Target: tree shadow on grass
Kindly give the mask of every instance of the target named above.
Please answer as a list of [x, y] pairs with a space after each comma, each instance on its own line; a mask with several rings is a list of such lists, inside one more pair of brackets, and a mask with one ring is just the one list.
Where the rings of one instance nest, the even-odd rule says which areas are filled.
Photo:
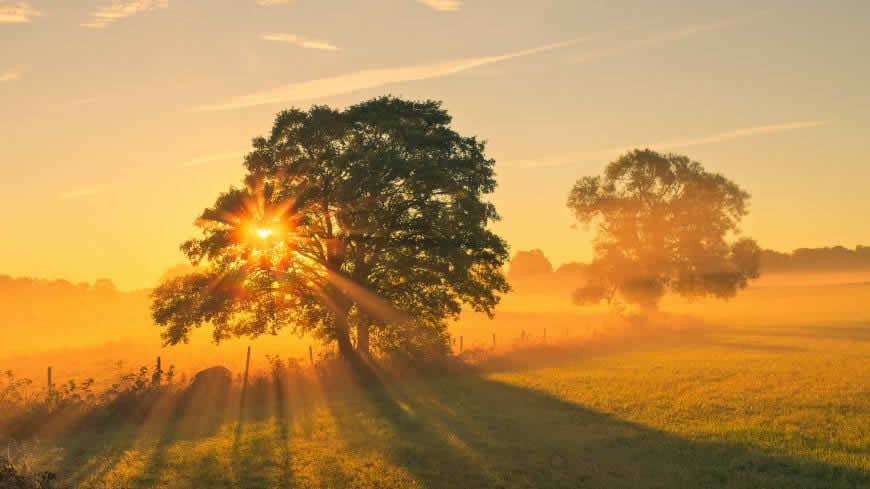
[[[234, 487], [271, 487], [275, 481], [280, 487], [292, 487], [294, 478], [290, 448], [291, 429], [294, 413], [292, 401], [294, 397], [286, 378], [272, 377], [271, 383], [259, 385], [258, 395], [251, 399], [242, 398], [239, 419], [234, 435], [232, 454], [232, 462], [235, 478]], [[249, 429], [256, 424], [259, 429]]]
[[56, 443], [61, 449], [61, 456], [52, 465], [51, 470], [58, 474], [62, 483], [78, 487], [86, 481], [98, 481], [103, 479], [106, 474], [110, 473], [126, 452], [132, 448], [137, 438], [138, 432], [138, 427], [131, 425], [113, 427], [109, 430], [101, 431], [80, 431], [61, 437]]
[[384, 451], [392, 463], [410, 473], [421, 486], [431, 488], [526, 488], [537, 487], [560, 488], [590, 487], [631, 488], [719, 487], [730, 488], [870, 488], [870, 472], [803, 459], [772, 455], [749, 445], [700, 439], [687, 439], [583, 407], [540, 392], [471, 375], [437, 382], [363, 386], [356, 402], [345, 399], [330, 402], [350, 451], [375, 446]]
[[[161, 434], [143, 470], [130, 486], [146, 488], [161, 486], [200, 488], [262, 488], [276, 486], [293, 487], [293, 477], [287, 445], [289, 433], [286, 429], [292, 415], [286, 405], [286, 394], [279, 389], [254, 404], [250, 398], [232, 396], [223, 400], [211, 393], [186, 396], [177, 406]], [[275, 430], [264, 429], [264, 424], [276, 424]]]
[[[447, 433], [415, 415], [394, 383], [384, 383], [379, 380], [379, 374], [368, 365], [356, 363], [352, 366], [350, 375], [355, 383], [353, 387], [340, 391], [326, 390], [327, 405], [337, 426], [345, 451], [368, 461], [383, 459], [413, 477], [407, 480], [402, 474], [377, 472], [384, 467], [378, 467], [369, 473], [349, 473], [343, 470], [338, 460], [326, 461], [332, 467], [322, 467], [319, 472], [329, 474], [329, 487], [406, 487], [422, 482], [424, 487], [497, 487], [493, 478], [452, 445]], [[462, 473], [461, 482], [450, 477], [450, 473]]]
[[[260, 398], [248, 396], [246, 405], [240, 405], [243, 398], [234, 390], [220, 392], [187, 390], [179, 393], [167, 392], [153, 403], [147, 403], [139, 407], [143, 414], [133, 417], [115, 411], [112, 404], [87, 413], [54, 441], [61, 449], [53, 460], [47, 460], [48, 468], [59, 473], [64, 484], [74, 487], [103, 487], [102, 481], [113, 476], [123, 458], [146, 456], [141, 468], [134, 474], [125, 474], [125, 487], [153, 487], [167, 482], [167, 478], [182, 475], [184, 480], [171, 480], [172, 487], [270, 487], [276, 480], [281, 486], [293, 487], [292, 459], [289, 444], [297, 396], [300, 390], [298, 385], [289, 393], [286, 383], [266, 382], [261, 386]], [[232, 448], [203, 448], [198, 445], [205, 440], [218, 441], [231, 440]]]
[[[158, 426], [153, 427], [155, 432], [147, 433], [144, 438], [157, 439], [142, 471], [130, 482], [133, 487], [151, 487], [157, 484], [161, 477], [169, 468], [173, 461], [169, 452], [174, 445], [186, 441], [191, 442], [215, 436], [222, 428], [233, 413], [232, 404], [233, 400], [228, 388], [219, 390], [213, 386], [203, 389], [197, 389], [192, 386], [178, 395], [169, 413]], [[200, 469], [191, 474], [193, 481], [204, 478], [203, 470], [213, 468], [215, 464], [199, 463]], [[214, 454], [209, 454], [206, 458], [210, 457], [215, 458]]]
[[55, 441], [62, 454], [52, 465], [52, 469], [57, 472], [63, 483], [75, 487], [102, 487], [105, 477], [113, 472], [124, 457], [141, 449], [154, 448], [145, 465], [145, 469], [130, 482], [135, 486], [149, 487], [166, 467], [169, 460], [168, 449], [179, 441], [193, 441], [214, 436], [222, 426], [227, 416], [226, 399], [217, 399], [214, 393], [204, 392], [195, 393], [188, 390], [180, 393], [166, 391], [157, 397], [141, 399], [140, 413], [134, 415], [113, 403], [98, 407], [86, 413], [74, 424], [68, 427]]
[[[617, 354], [649, 352], [659, 352], [664, 349], [681, 348], [693, 345], [710, 344], [716, 338], [716, 330], [711, 326], [699, 323], [690, 328], [683, 329], [641, 328], [632, 331], [616, 332], [590, 337], [584, 337], [565, 342], [555, 340], [551, 343], [521, 344], [508, 351], [497, 351], [483, 349], [467, 351], [459, 355], [463, 360], [472, 362], [474, 372], [505, 372], [557, 367], [575, 364], [580, 360], [585, 360]], [[473, 358], [478, 353], [480, 358]]]
[[[175, 411], [177, 398], [169, 392], [138, 399], [128, 397], [119, 399], [81, 414], [76, 420], [65, 428], [53, 441], [60, 449], [61, 456], [52, 464], [52, 470], [57, 472], [63, 484], [88, 487], [98, 485], [101, 480], [115, 468], [128, 451], [132, 450], [140, 439], [148, 435], [149, 431], [164, 424], [168, 416]], [[130, 408], [132, 401], [138, 401], [135, 410]]]
[[[232, 452], [207, 445], [197, 448], [201, 454], [174, 461], [171, 456], [186, 449], [176, 445], [215, 436], [218, 425], [197, 419], [203, 406], [191, 401], [174, 406], [140, 475], [129, 487], [152, 487], [165, 482], [170, 473], [184, 480], [171, 480], [172, 487], [294, 487], [319, 480], [333, 487], [522, 488], [532, 487], [685, 488], [706, 487], [743, 488], [870, 488], [870, 474], [856, 469], [774, 454], [748, 444], [684, 437], [620, 419], [535, 390], [499, 382], [476, 375], [456, 375], [447, 378], [384, 383], [368, 365], [355, 366], [359, 375], [352, 387], [322, 391], [339, 433], [338, 441], [316, 429], [317, 441], [307, 440], [312, 453], [302, 453], [309, 474], [294, 474], [291, 447], [300, 450], [296, 437], [311, 438], [312, 392], [285, 391], [282, 384], [271, 397], [248, 402], [252, 410], [228, 427], [227, 439], [232, 439]], [[88, 466], [85, 471], [109, 470], [125, 450], [133, 445], [137, 435], [116, 430], [112, 449], [96, 444], [91, 453], [113, 459], [102, 465]]]

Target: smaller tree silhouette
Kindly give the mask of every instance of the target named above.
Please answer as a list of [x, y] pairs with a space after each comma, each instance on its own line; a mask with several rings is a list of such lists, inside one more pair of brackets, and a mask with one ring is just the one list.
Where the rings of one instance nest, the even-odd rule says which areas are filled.
[[510, 262], [510, 268], [508, 276], [509, 280], [516, 280], [535, 276], [548, 274], [553, 272], [553, 268], [551, 263], [540, 249], [525, 251], [520, 251], [516, 253]]
[[647, 149], [631, 151], [608, 165], [602, 176], [587, 176], [577, 181], [569, 196], [568, 203], [580, 223], [598, 228], [594, 243], [595, 258], [588, 268], [589, 280], [573, 294], [574, 302], [582, 305], [606, 301], [611, 304], [615, 301], [638, 305], [644, 309], [655, 309], [668, 290], [685, 297], [714, 296], [720, 298], [732, 297], [760, 272], [760, 249], [754, 240], [739, 237], [739, 223], [747, 213], [748, 193], [721, 175], [705, 171], [701, 164], [685, 156], [659, 153]]

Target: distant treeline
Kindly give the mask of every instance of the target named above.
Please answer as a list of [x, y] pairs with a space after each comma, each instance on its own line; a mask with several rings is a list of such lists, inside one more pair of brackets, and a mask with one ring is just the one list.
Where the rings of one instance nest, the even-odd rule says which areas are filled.
[[101, 279], [91, 283], [74, 283], [64, 280], [50, 280], [26, 277], [15, 278], [0, 274], [0, 335], [4, 340], [0, 345], [0, 356], [39, 350], [73, 347], [137, 337], [156, 338], [156, 330], [149, 316], [149, 294], [147, 290], [128, 292], [119, 291], [110, 279]]
[[[77, 298], [94, 297], [104, 298], [114, 296], [118, 298], [135, 296], [140, 297], [148, 296], [150, 289], [145, 289], [129, 292], [120, 292], [111, 279], [106, 278], [98, 279], [93, 283], [85, 282], [73, 283], [63, 279], [47, 279], [28, 277], [16, 277], [0, 274], [0, 303], [7, 302], [14, 298], [19, 298], [23, 297], [35, 300], [53, 300], [73, 297]], [[163, 281], [169, 279], [195, 271], [194, 267], [184, 264], [178, 264], [165, 271], [159, 281]]]
[[[150, 290], [127, 292], [119, 291], [110, 279], [100, 279], [90, 283], [0, 275], [0, 333], [5, 341], [0, 346], [0, 356], [35, 348], [46, 349], [81, 345], [133, 337], [156, 339], [157, 331], [150, 317]], [[587, 279], [588, 264], [580, 262], [570, 262], [555, 268], [540, 249], [517, 252], [510, 263], [508, 277], [519, 295], [569, 294]], [[765, 249], [762, 254], [762, 274], [847, 272], [856, 271], [870, 271], [870, 246], [858, 246], [854, 249], [838, 246], [822, 248], [800, 248], [789, 254]], [[163, 280], [194, 270], [186, 265], [179, 265], [167, 271]]]
[[[853, 271], [870, 270], [870, 246], [858, 246], [854, 249], [839, 246], [820, 248], [799, 248], [790, 253], [767, 250], [762, 250], [761, 265], [762, 274], [785, 273], [846, 272]], [[585, 279], [588, 265], [581, 262], [568, 262], [555, 269], [540, 249], [516, 252], [510, 263], [508, 277], [514, 283], [531, 279], [551, 281], [555, 283], [569, 282], [575, 287], [578, 280]]]
[[62, 279], [53, 280], [27, 277], [13, 277], [6, 275], [0, 275], [0, 293], [4, 302], [13, 297], [24, 296], [31, 296], [35, 299], [45, 299], [67, 297], [78, 297], [95, 294], [104, 296], [120, 293], [111, 279], [98, 279], [93, 284], [86, 282], [73, 283]]
[[841, 246], [818, 248], [799, 248], [790, 253], [783, 253], [771, 250], [764, 250], [762, 254], [762, 273], [796, 273], [853, 271], [870, 269], [870, 247], [858, 245], [854, 250]]

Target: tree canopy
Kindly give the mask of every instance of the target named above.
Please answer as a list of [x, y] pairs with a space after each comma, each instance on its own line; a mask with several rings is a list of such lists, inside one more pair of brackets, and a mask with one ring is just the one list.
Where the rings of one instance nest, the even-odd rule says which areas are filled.
[[592, 278], [574, 293], [575, 302], [583, 304], [617, 300], [653, 309], [668, 290], [687, 297], [711, 296], [729, 298], [747, 286], [748, 279], [759, 277], [760, 249], [754, 240], [739, 237], [739, 223], [748, 211], [749, 194], [724, 176], [706, 171], [701, 164], [685, 156], [659, 153], [649, 150], [633, 150], [609, 164], [601, 176], [589, 176], [579, 179], [569, 194], [568, 205], [580, 223], [597, 228], [594, 243], [595, 256], [588, 270]]
[[152, 313], [168, 345], [187, 340], [192, 329], [210, 323], [215, 341], [230, 337], [274, 334], [286, 328], [298, 334], [309, 333], [337, 342], [343, 355], [352, 354], [354, 337], [358, 351], [368, 353], [370, 343], [381, 351], [419, 354], [423, 344], [443, 351], [448, 347], [445, 320], [458, 314], [464, 305], [491, 314], [508, 286], [501, 270], [508, 257], [507, 244], [487, 227], [500, 216], [484, 197], [495, 189], [494, 161], [484, 155], [484, 144], [473, 137], [463, 137], [450, 128], [451, 116], [435, 101], [418, 102], [384, 96], [341, 110], [316, 105], [307, 111], [292, 109], [279, 113], [269, 136], [253, 139], [253, 150], [245, 157], [245, 185], [220, 194], [195, 222], [201, 234], [180, 247], [198, 271], [162, 283], [153, 293]]

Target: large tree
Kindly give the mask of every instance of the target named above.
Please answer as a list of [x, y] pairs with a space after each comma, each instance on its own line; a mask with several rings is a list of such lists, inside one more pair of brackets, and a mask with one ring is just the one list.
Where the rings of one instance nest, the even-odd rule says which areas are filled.
[[705, 171], [701, 164], [682, 155], [662, 154], [649, 150], [633, 150], [609, 164], [602, 175], [581, 178], [570, 192], [568, 203], [580, 223], [597, 228], [594, 243], [594, 259], [589, 268], [590, 280], [573, 294], [575, 302], [582, 304], [604, 301], [636, 304], [647, 309], [654, 308], [668, 290], [687, 297], [711, 296], [729, 298], [747, 286], [748, 280], [759, 276], [760, 249], [753, 240], [739, 237], [739, 223], [747, 213], [748, 193], [722, 175]]
[[343, 356], [355, 355], [353, 337], [357, 351], [367, 355], [371, 344], [382, 351], [418, 351], [423, 344], [443, 350], [448, 346], [445, 319], [457, 316], [464, 305], [491, 314], [502, 294], [510, 290], [501, 270], [509, 255], [505, 242], [486, 227], [499, 216], [485, 197], [495, 189], [494, 161], [484, 156], [484, 144], [473, 137], [462, 137], [450, 128], [451, 117], [434, 101], [416, 102], [383, 96], [340, 111], [321, 105], [306, 111], [292, 109], [279, 113], [268, 138], [254, 138], [252, 152], [245, 157], [245, 186], [220, 194], [212, 207], [206, 209], [196, 222], [202, 234], [181, 246], [198, 271], [163, 283], [153, 293], [152, 313], [168, 345], [187, 340], [192, 329], [210, 323], [215, 341], [230, 337], [275, 334], [285, 327], [298, 334], [311, 333], [337, 343]]

